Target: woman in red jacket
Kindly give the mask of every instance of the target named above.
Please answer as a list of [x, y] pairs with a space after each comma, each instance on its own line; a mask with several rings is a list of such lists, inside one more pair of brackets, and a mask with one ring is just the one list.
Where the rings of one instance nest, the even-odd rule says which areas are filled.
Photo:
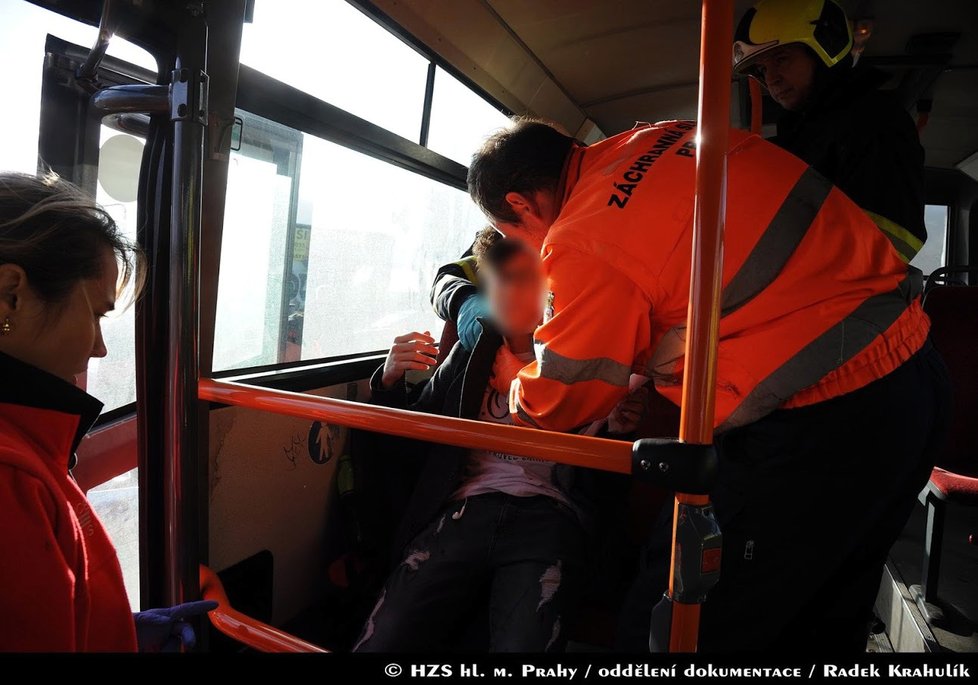
[[70, 474], [77, 445], [102, 410], [102, 404], [75, 386], [75, 376], [86, 371], [88, 359], [107, 355], [100, 327], [101, 318], [114, 308], [117, 291], [134, 277], [135, 250], [121, 235], [113, 219], [76, 188], [55, 177], [39, 178], [22, 174], [0, 173], [0, 651], [157, 651], [193, 641], [193, 632], [183, 619], [216, 606], [203, 602], [133, 615], [128, 603], [119, 562], [106, 532]]

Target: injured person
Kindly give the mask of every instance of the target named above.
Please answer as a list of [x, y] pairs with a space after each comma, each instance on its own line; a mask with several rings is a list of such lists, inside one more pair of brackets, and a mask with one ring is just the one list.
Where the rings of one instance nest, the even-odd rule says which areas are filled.
[[[541, 652], [563, 649], [562, 622], [574, 603], [586, 575], [596, 497], [608, 486], [607, 475], [502, 452], [431, 445], [402, 524], [402, 539], [409, 540], [363, 629], [356, 652], [429, 652], [453, 650], [461, 634], [471, 634], [472, 615], [479, 616], [488, 607], [488, 644], [490, 651]], [[512, 424], [507, 398], [493, 388], [490, 377], [497, 351], [502, 346], [527, 363], [533, 359], [533, 335], [544, 309], [544, 282], [538, 254], [519, 240], [505, 239], [491, 228], [480, 234], [475, 250], [492, 320], [481, 320], [482, 332], [471, 352], [458, 343], [430, 379], [410, 389], [405, 382], [405, 371], [430, 369], [438, 350], [428, 333], [411, 333], [397, 338], [382, 368], [371, 379], [372, 403], [483, 421]], [[608, 418], [602, 432], [609, 437], [633, 432], [645, 408], [645, 390], [631, 393]]]

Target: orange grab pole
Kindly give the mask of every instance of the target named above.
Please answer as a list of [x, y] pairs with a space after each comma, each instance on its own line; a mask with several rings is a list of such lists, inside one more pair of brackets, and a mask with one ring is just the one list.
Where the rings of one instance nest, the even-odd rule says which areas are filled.
[[748, 81], [751, 109], [751, 132], [757, 134], [762, 133], [763, 119], [763, 98], [761, 85], [757, 79], [749, 76]]
[[628, 474], [632, 473], [632, 444], [628, 442], [538, 430], [421, 413], [299, 393], [247, 386], [231, 382], [200, 378], [197, 391], [200, 399], [307, 419], [324, 421], [344, 426], [473, 449], [487, 449], [577, 466]]
[[259, 651], [282, 653], [317, 652], [321, 653], [327, 650], [288, 634], [271, 626], [255, 620], [233, 609], [230, 605], [222, 584], [216, 574], [208, 567], [200, 565], [200, 581], [201, 595], [202, 599], [216, 601], [219, 606], [209, 613], [210, 621], [216, 629], [243, 644]]
[[[726, 188], [726, 160], [730, 115], [730, 97], [733, 12], [732, 0], [703, 0], [702, 13], [698, 122], [698, 149], [696, 163], [694, 221], [689, 304], [680, 426], [680, 441], [697, 444], [710, 444], [713, 439], [716, 373]], [[670, 635], [670, 652], [694, 652], [698, 643], [700, 605], [674, 602]], [[673, 545], [669, 587], [669, 596], [674, 596], [675, 569], [677, 560], [676, 533], [680, 504], [704, 505], [709, 503], [709, 497], [676, 492]]]

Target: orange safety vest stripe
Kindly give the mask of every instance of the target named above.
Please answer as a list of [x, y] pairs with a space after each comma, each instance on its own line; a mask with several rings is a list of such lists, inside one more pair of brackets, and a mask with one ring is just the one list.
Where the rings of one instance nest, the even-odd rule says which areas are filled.
[[[922, 345], [928, 325], [904, 260], [873, 222], [847, 197], [798, 159], [755, 135], [731, 131], [722, 312], [718, 358], [717, 426], [727, 428], [755, 421], [780, 406], [798, 406], [853, 391], [899, 366]], [[654, 377], [661, 393], [679, 403], [689, 281], [696, 127], [690, 122], [668, 122], [625, 133], [572, 153], [561, 212], [544, 242], [545, 269], [561, 271], [553, 287], [556, 317], [537, 330], [537, 362], [521, 374], [512, 399], [516, 420], [550, 429], [567, 430], [577, 421], [596, 419], [626, 392], [625, 370], [642, 369]], [[585, 298], [590, 287], [599, 301], [586, 308], [597, 321], [559, 315], [566, 303], [560, 288], [577, 278], [575, 302]], [[603, 313], [616, 307], [629, 287], [641, 293], [642, 300], [629, 294], [625, 323], [617, 328]], [[614, 292], [591, 279], [608, 279], [612, 270], [624, 277]], [[632, 343], [625, 326], [646, 328], [649, 338]], [[562, 254], [584, 255], [572, 269], [560, 268]], [[573, 402], [574, 410], [558, 408], [556, 402]], [[649, 324], [641, 324], [643, 301]]]
[[[572, 430], [608, 414], [626, 390], [635, 359], [648, 347], [651, 336], [648, 298], [617, 270], [573, 248], [553, 247], [543, 258], [548, 274], [555, 312], [535, 334], [536, 361], [521, 370], [520, 377], [532, 393], [518, 398], [512, 408], [518, 421], [527, 425], [560, 430]], [[577, 354], [581, 335], [588, 332], [601, 336], [600, 340], [587, 343], [586, 354]]]

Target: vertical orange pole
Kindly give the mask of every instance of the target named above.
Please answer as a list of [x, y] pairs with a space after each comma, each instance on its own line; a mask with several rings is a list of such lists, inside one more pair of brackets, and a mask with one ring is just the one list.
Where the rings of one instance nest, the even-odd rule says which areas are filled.
[[[692, 260], [680, 428], [680, 441], [709, 445], [713, 439], [716, 372], [726, 188], [726, 159], [730, 118], [730, 106], [733, 18], [732, 0], [703, 0], [702, 14], [697, 147]], [[700, 605], [674, 602], [670, 635], [670, 652], [696, 652], [698, 640]], [[677, 553], [675, 529], [680, 503], [705, 504], [710, 500], [706, 496], [676, 493], [672, 559], [669, 588], [670, 596], [674, 596]]]
[[756, 78], [748, 77], [748, 81], [751, 111], [751, 133], [760, 134], [762, 130], [763, 120], [763, 98], [761, 84]]

